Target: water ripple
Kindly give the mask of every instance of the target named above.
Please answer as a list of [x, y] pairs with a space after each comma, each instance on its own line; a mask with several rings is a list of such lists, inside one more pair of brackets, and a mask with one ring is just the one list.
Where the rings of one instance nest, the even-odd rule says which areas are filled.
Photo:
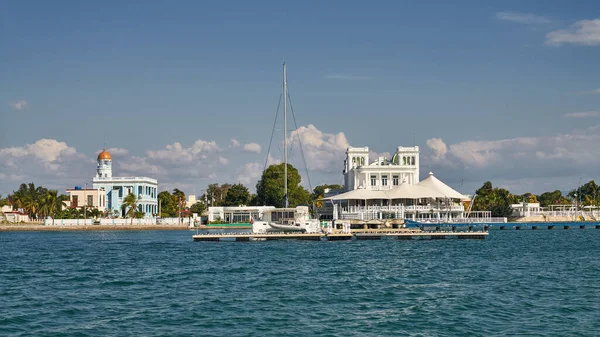
[[444, 336], [567, 335], [594, 336], [600, 328], [600, 230], [494, 232], [485, 240], [315, 242], [275, 241], [251, 243], [220, 242], [193, 243], [188, 231], [9, 232], [0, 234], [0, 334], [13, 336], [46, 335], [110, 336], [133, 335], [221, 336], [225, 335], [288, 336], [322, 335], [327, 336]]

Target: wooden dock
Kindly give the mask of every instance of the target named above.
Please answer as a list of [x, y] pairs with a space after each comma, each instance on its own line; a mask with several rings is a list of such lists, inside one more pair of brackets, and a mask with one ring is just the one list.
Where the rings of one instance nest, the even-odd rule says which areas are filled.
[[476, 239], [481, 240], [488, 236], [488, 232], [483, 231], [467, 232], [451, 232], [447, 231], [425, 232], [414, 231], [414, 232], [403, 231], [399, 232], [383, 232], [379, 233], [375, 232], [361, 233], [342, 233], [324, 234], [318, 233], [314, 234], [294, 233], [273, 233], [263, 234], [241, 233], [198, 234], [192, 236], [194, 241], [255, 241], [278, 240], [299, 240], [322, 241], [375, 240], [426, 240], [449, 239]]

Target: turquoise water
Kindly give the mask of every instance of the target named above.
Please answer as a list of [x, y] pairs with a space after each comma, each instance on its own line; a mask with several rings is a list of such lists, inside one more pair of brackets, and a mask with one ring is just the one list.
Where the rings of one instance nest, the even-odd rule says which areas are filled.
[[253, 335], [258, 336], [373, 336], [412, 335], [417, 336], [598, 335], [600, 328], [600, 229], [544, 231], [493, 231], [486, 240], [384, 241], [320, 242], [305, 241], [231, 242], [192, 242], [190, 231], [12, 232], [0, 232], [0, 336], [122, 336], [126, 335], [203, 336]]

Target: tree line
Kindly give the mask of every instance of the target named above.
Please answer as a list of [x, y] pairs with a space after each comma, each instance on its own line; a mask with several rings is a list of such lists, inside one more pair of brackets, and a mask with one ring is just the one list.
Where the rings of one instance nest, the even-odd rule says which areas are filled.
[[[189, 216], [193, 213], [203, 214], [208, 206], [237, 206], [241, 205], [254, 206], [269, 205], [277, 207], [284, 207], [284, 163], [269, 166], [263, 173], [256, 185], [256, 194], [251, 194], [243, 184], [210, 184], [200, 201], [186, 208], [186, 194], [176, 187], [172, 192], [164, 191], [157, 194], [161, 217], [178, 217]], [[491, 211], [493, 217], [509, 217], [512, 212], [510, 205], [525, 201], [532, 203], [539, 202], [541, 207], [547, 207], [551, 205], [568, 205], [576, 202], [582, 206], [599, 206], [600, 188], [593, 179], [578, 188], [571, 190], [565, 195], [559, 190], [536, 195], [531, 193], [513, 194], [504, 188], [493, 187], [491, 182], [487, 181], [476, 192], [473, 200], [472, 211]], [[95, 208], [86, 208], [85, 213], [82, 208], [66, 208], [67, 195], [30, 183], [20, 185], [18, 190], [4, 198], [0, 197], [0, 205], [11, 205], [16, 209], [22, 209], [33, 220], [50, 216], [54, 218], [76, 218], [109, 216]], [[311, 193], [301, 185], [301, 177], [296, 168], [288, 163], [288, 198], [290, 208], [302, 205], [321, 207], [326, 189], [343, 189], [343, 186], [336, 184], [327, 184], [316, 186]], [[141, 217], [145, 214], [137, 210], [137, 201], [135, 195], [125, 196], [123, 207], [128, 218]]]
[[506, 188], [493, 187], [490, 181], [486, 182], [475, 192], [472, 209], [474, 211], [491, 211], [493, 217], [510, 217], [512, 213], [511, 204], [515, 204], [523, 202], [532, 203], [539, 203], [541, 207], [548, 207], [552, 205], [568, 205], [577, 204], [581, 207], [586, 206], [598, 206], [600, 197], [600, 186], [597, 185], [593, 179], [579, 187], [570, 191], [565, 195], [559, 190], [550, 192], [546, 192], [536, 195], [532, 193], [516, 194], [512, 194]]

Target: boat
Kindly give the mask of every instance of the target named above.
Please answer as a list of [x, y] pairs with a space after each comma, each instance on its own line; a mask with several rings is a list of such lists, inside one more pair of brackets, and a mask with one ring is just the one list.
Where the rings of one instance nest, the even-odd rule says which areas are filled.
[[262, 219], [256, 220], [251, 217], [250, 221], [252, 225], [252, 232], [256, 234], [289, 232], [302, 233], [321, 233], [320, 220], [311, 218], [310, 211], [308, 206], [298, 206], [294, 208], [289, 208], [287, 166], [288, 162], [287, 135], [287, 102], [288, 98], [287, 87], [287, 76], [286, 65], [284, 62], [283, 67], [283, 112], [284, 170], [284, 208], [277, 208], [265, 210], [262, 215]]
[[260, 221], [254, 221], [251, 217], [252, 231], [254, 234], [277, 233], [285, 232], [296, 233], [321, 233], [320, 222], [319, 220], [311, 218], [308, 206], [300, 206], [293, 208], [277, 208], [264, 211]]

